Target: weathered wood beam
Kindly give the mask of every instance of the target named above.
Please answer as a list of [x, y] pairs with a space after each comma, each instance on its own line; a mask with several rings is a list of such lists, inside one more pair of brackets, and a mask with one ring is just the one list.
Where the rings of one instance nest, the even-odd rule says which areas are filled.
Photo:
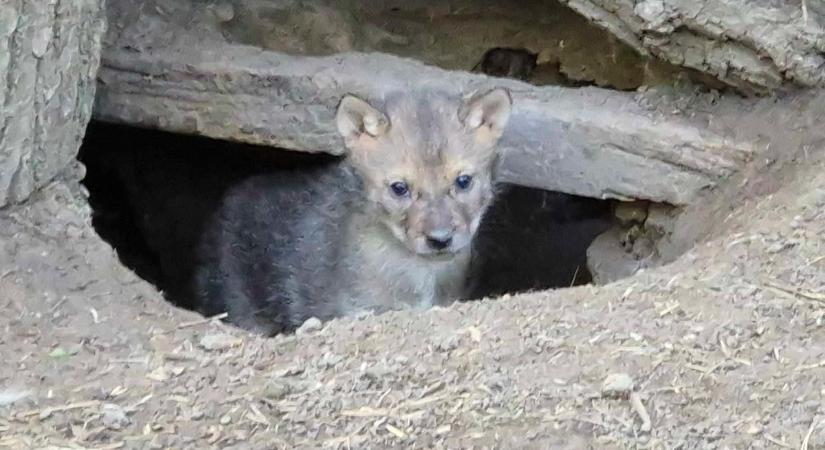
[[349, 53], [325, 57], [292, 56], [239, 45], [215, 43], [201, 46], [173, 46], [144, 51], [111, 47], [104, 54], [94, 115], [101, 120], [310, 152], [342, 153], [343, 145], [334, 128], [333, 111], [341, 96], [349, 91], [372, 99], [392, 90], [434, 88], [459, 93], [501, 84], [512, 90], [515, 110], [501, 144], [505, 152], [500, 171], [502, 181], [600, 198], [641, 198], [681, 205], [692, 202], [698, 192], [738, 169], [749, 157], [752, 148], [745, 143], [733, 142], [700, 128], [683, 117], [667, 115], [641, 107], [632, 94], [598, 89], [539, 88], [524, 83], [459, 72], [451, 72], [389, 55]]

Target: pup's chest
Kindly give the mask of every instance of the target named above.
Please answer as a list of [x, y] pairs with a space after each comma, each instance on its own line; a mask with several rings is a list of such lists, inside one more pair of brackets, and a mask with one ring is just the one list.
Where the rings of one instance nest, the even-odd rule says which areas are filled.
[[354, 221], [348, 230], [352, 239], [348, 240], [340, 255], [338, 267], [346, 269], [337, 271], [347, 281], [339, 287], [331, 286], [330, 297], [338, 299], [339, 310], [345, 315], [367, 311], [379, 312], [413, 308], [425, 308], [444, 303], [446, 299], [460, 295], [469, 256], [460, 253], [444, 259], [422, 257], [412, 253], [383, 228], [359, 227], [359, 223]]
[[427, 308], [436, 304], [440, 282], [441, 271], [432, 265], [407, 263], [399, 265], [387, 271], [385, 280], [388, 280], [396, 300], [409, 304], [414, 307]]
[[385, 286], [389, 301], [415, 308], [428, 308], [445, 302], [451, 294], [456, 296], [464, 277], [465, 267], [464, 255], [458, 255], [447, 261], [431, 260], [414, 257], [400, 258], [396, 261], [383, 264], [379, 270], [381, 274], [380, 278]]

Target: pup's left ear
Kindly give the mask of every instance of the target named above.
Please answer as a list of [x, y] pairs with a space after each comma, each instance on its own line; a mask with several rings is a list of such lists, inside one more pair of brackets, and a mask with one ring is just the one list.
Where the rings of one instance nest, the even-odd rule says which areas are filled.
[[347, 94], [340, 101], [336, 111], [336, 125], [339, 132], [348, 145], [362, 137], [373, 139], [379, 137], [387, 132], [390, 126], [389, 120], [385, 114], [364, 100], [351, 94]]
[[512, 108], [512, 101], [509, 91], [503, 88], [496, 88], [490, 91], [473, 96], [462, 105], [459, 111], [459, 118], [468, 129], [475, 130], [478, 139], [493, 145], [501, 137], [509, 119]]

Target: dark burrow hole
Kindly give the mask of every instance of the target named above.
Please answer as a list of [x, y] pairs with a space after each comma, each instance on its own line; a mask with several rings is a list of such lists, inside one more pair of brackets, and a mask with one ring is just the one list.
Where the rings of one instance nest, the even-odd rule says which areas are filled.
[[[302, 168], [332, 162], [336, 157], [278, 150], [209, 139], [93, 122], [88, 129], [79, 157], [88, 169], [84, 182], [90, 193], [94, 227], [101, 236], [115, 248], [122, 263], [163, 291], [169, 301], [183, 307], [192, 308], [189, 291], [195, 261], [193, 252], [211, 212], [217, 208], [224, 192], [231, 186], [250, 176], [283, 167]], [[541, 289], [564, 287], [589, 283], [592, 278], [586, 267], [586, 250], [595, 237], [610, 228], [613, 219], [610, 202], [506, 184], [482, 223], [476, 242], [477, 261], [471, 275], [475, 287], [472, 298]]]

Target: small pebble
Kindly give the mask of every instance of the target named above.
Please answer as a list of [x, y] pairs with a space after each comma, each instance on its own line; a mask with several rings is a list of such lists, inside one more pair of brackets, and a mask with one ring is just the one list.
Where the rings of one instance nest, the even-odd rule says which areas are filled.
[[602, 387], [602, 394], [606, 396], [620, 396], [629, 394], [634, 389], [634, 381], [632, 377], [625, 373], [615, 373], [607, 376], [604, 381]]
[[231, 3], [225, 2], [218, 2], [211, 7], [212, 11], [216, 18], [221, 22], [228, 22], [234, 19], [235, 15], [234, 7]]
[[321, 320], [315, 317], [311, 317], [304, 322], [296, 331], [296, 334], [302, 335], [318, 331], [323, 328], [323, 324]]
[[101, 408], [101, 421], [104, 426], [111, 429], [118, 430], [130, 424], [130, 421], [122, 407], [118, 405], [110, 403], [104, 403]]
[[753, 435], [760, 434], [763, 430], [761, 426], [757, 424], [753, 423], [746, 429], [746, 433], [750, 435]]
[[241, 345], [243, 341], [242, 339], [225, 333], [211, 333], [206, 335], [200, 340], [199, 345], [203, 348], [209, 351], [218, 351], [227, 349]]
[[278, 380], [273, 379], [268, 382], [264, 389], [263, 393], [266, 398], [270, 400], [278, 400], [282, 399], [288, 395], [292, 392], [291, 386], [288, 384]]

